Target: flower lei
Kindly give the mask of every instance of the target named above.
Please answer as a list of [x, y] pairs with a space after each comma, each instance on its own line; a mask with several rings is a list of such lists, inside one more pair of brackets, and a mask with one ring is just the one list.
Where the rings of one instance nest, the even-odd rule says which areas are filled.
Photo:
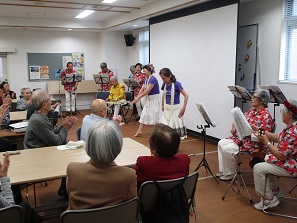
[[297, 108], [295, 107], [290, 103], [286, 100], [284, 102], [284, 106], [286, 107], [292, 112], [296, 114], [297, 114]]

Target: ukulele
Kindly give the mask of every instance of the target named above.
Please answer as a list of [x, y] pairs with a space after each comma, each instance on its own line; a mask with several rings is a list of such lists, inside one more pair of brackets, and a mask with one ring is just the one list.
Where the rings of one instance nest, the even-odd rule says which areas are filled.
[[[251, 155], [252, 155], [252, 158], [249, 163], [249, 164], [252, 169], [254, 165], [260, 162], [264, 162], [264, 157], [265, 159], [266, 154], [264, 150], [263, 144], [261, 143], [259, 143], [259, 147], [258, 149], [254, 149], [254, 150]], [[265, 134], [265, 130], [263, 128], [259, 128], [258, 132], [260, 136]]]

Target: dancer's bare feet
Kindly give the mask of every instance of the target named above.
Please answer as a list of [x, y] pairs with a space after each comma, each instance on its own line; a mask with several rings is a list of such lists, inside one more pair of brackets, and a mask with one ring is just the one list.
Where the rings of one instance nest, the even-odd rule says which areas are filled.
[[142, 131], [137, 131], [135, 135], [133, 136], [136, 137], [137, 137], [141, 135], [142, 133]]

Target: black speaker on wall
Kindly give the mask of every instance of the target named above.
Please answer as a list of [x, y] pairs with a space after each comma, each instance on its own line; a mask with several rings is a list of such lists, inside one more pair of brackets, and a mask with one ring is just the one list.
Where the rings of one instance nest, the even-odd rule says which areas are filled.
[[132, 34], [126, 34], [128, 35], [124, 35], [125, 39], [126, 46], [133, 46], [135, 38], [134, 38]]

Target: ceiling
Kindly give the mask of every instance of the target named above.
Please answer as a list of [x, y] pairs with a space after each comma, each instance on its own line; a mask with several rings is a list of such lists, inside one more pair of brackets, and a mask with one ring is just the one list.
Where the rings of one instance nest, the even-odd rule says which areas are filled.
[[[122, 0], [118, 0], [112, 4], [102, 3], [102, 0], [0, 0], [0, 28], [12, 28], [35, 29], [59, 29], [88, 30], [92, 31], [111, 30], [126, 30], [140, 28], [148, 25], [147, 19], [152, 16], [169, 11], [175, 10], [180, 8], [206, 1], [204, 0]], [[75, 16], [87, 9], [93, 10], [96, 12], [83, 19], [75, 19]]]
[[[102, 3], [102, 0], [0, 0], [0, 28], [35, 29], [47, 29], [62, 30], [69, 29], [81, 31], [82, 30], [91, 31], [114, 30], [132, 30], [148, 26], [148, 19], [153, 16], [168, 12], [193, 5], [205, 2], [210, 0], [118, 0], [112, 4]], [[75, 19], [75, 16], [87, 9], [93, 10], [96, 12], [83, 19]]]

